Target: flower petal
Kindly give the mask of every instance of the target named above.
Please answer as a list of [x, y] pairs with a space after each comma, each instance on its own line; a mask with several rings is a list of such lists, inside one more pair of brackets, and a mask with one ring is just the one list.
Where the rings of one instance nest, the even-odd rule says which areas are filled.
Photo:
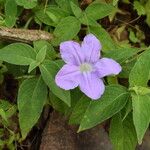
[[67, 41], [60, 44], [60, 51], [62, 59], [67, 63], [71, 64], [78, 65], [82, 63], [84, 59], [84, 56], [81, 52], [81, 48], [79, 44], [79, 43], [72, 41]]
[[65, 64], [57, 74], [55, 78], [55, 81], [58, 86], [66, 90], [73, 89], [79, 85], [79, 77], [80, 73], [78, 67], [73, 65], [70, 65], [66, 64], [66, 66]]
[[103, 58], [99, 60], [95, 65], [95, 69], [98, 73], [98, 76], [101, 78], [105, 76], [112, 75], [116, 75], [120, 73], [122, 69], [119, 63], [118, 63], [112, 59], [107, 58]]
[[99, 59], [100, 55], [101, 45], [99, 40], [92, 34], [88, 34], [87, 37], [86, 35], [82, 43], [82, 44], [81, 48], [82, 46], [82, 52], [84, 52], [85, 58], [87, 62], [92, 62], [92, 63], [97, 61]]
[[94, 100], [99, 99], [104, 92], [105, 87], [103, 81], [97, 77], [94, 73], [83, 73], [81, 77], [80, 78], [80, 82], [79, 87], [80, 85], [80, 90], [84, 93], [89, 97]]

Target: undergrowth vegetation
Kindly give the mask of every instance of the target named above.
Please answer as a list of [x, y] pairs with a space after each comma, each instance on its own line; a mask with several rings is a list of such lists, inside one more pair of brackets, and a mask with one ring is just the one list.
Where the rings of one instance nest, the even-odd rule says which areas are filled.
[[[38, 126], [38, 122], [41, 121], [43, 109], [48, 105], [63, 114], [68, 118], [68, 124], [79, 125], [78, 133], [79, 132], [89, 129], [105, 121], [110, 121], [109, 136], [114, 150], [134, 150], [137, 144], [141, 144], [145, 133], [149, 126], [150, 120], [150, 90], [149, 86], [150, 72], [150, 50], [149, 46], [150, 42], [150, 0], [65, 0], [0, 0], [0, 93], [0, 148], [17, 149], [21, 148], [24, 149], [24, 145], [34, 129]], [[104, 94], [97, 100], [93, 100], [80, 91], [78, 87], [71, 90], [65, 90], [59, 87], [55, 81], [55, 76], [64, 64], [60, 54], [59, 47], [62, 42], [73, 40], [79, 43], [81, 43], [87, 34], [93, 34], [100, 42], [102, 47], [101, 52], [102, 57], [111, 58], [120, 64], [122, 68], [120, 74], [113, 75], [102, 78], [105, 85]]]

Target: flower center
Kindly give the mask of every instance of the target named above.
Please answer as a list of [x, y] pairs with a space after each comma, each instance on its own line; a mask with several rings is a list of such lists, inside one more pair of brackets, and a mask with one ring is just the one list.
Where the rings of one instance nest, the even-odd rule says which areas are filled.
[[88, 63], [84, 63], [80, 65], [80, 70], [82, 73], [85, 72], [91, 72], [92, 70], [92, 65]]

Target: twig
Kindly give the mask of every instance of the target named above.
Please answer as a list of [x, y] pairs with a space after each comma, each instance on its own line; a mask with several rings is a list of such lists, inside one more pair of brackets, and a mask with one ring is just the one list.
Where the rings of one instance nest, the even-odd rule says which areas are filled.
[[37, 30], [20, 29], [13, 28], [1, 27], [0, 27], [0, 40], [9, 41], [9, 40], [11, 41], [15, 41], [20, 42], [27, 43], [31, 44], [33, 41], [42, 40], [51, 41], [53, 39], [53, 35], [45, 31]]

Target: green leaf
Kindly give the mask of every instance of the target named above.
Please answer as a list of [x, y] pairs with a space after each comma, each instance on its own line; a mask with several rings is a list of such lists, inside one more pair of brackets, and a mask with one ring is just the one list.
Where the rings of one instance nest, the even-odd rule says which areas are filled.
[[62, 66], [66, 64], [65, 63], [62, 59], [57, 59], [59, 60], [55, 60], [55, 62], [59, 67], [60, 68], [64, 67]]
[[70, 17], [63, 18], [56, 27], [54, 31], [54, 36], [56, 37], [53, 42], [54, 42], [54, 45], [58, 45], [61, 42], [65, 41], [70, 40], [75, 37], [78, 33], [80, 29], [81, 24], [80, 24], [79, 20], [72, 16], [68, 16]]
[[56, 16], [51, 12], [46, 12], [46, 13], [51, 20], [55, 23], [57, 24], [59, 20], [57, 17], [58, 16]]
[[[8, 123], [8, 119], [15, 114], [17, 109], [16, 110], [16, 105], [13, 105], [8, 102], [8, 101], [0, 99], [0, 114], [4, 120]], [[3, 122], [2, 123], [3, 125]]]
[[120, 0], [113, 0], [113, 6], [116, 6], [119, 1]]
[[15, 1], [16, 0], [6, 0], [5, 7], [5, 23], [7, 27], [13, 27], [14, 26], [16, 22], [17, 10], [17, 5]]
[[3, 119], [8, 123], [8, 119], [6, 115], [6, 113], [1, 107], [0, 110], [0, 115], [2, 118]]
[[85, 112], [86, 112], [86, 110], [90, 104], [91, 100], [91, 99], [85, 96], [85, 95], [83, 96], [82, 96], [75, 106], [72, 113], [70, 117], [69, 123], [72, 124], [80, 124], [81, 121], [83, 117]]
[[114, 6], [111, 4], [94, 2], [88, 6], [85, 11], [85, 12], [87, 16], [87, 17], [91, 18], [95, 20], [101, 19], [109, 15], [114, 10]]
[[131, 91], [133, 88], [135, 92], [132, 92], [132, 97], [133, 115], [133, 119], [136, 130], [138, 141], [140, 145], [142, 141], [142, 139], [150, 122], [150, 108], [149, 110], [150, 104], [150, 95], [148, 95], [149, 91], [149, 90], [147, 87], [147, 83], [149, 79], [150, 69], [150, 50], [146, 50], [146, 51], [142, 53], [135, 64], [130, 73], [129, 79], [130, 87]]
[[136, 148], [137, 140], [135, 129], [133, 124], [132, 115], [128, 115], [124, 121], [122, 119], [121, 113], [119, 113], [114, 116], [113, 117], [111, 121], [110, 130], [109, 130], [111, 141], [113, 145], [114, 150], [134, 150]]
[[[129, 75], [132, 69], [136, 62], [137, 58], [133, 59], [132, 58], [131, 56], [132, 61], [131, 59], [130, 61], [130, 58], [128, 62], [128, 60], [121, 61], [122, 65], [122, 71], [119, 75], [120, 78], [129, 78]], [[123, 54], [122, 56], [124, 57]], [[135, 56], [134, 54], [133, 57]], [[125, 53], [128, 54], [126, 56], [129, 54]]]
[[115, 43], [111, 38], [107, 31], [103, 28], [101, 26], [95, 27], [91, 26], [93, 27], [90, 27], [90, 32], [94, 34], [100, 41], [102, 45], [102, 50], [104, 51], [111, 50], [115, 50], [116, 48]]
[[129, 38], [131, 42], [135, 43], [139, 42], [139, 39], [138, 39], [135, 34], [131, 29], [129, 32]]
[[132, 99], [133, 98], [129, 97], [127, 102], [125, 106], [122, 110], [122, 121], [124, 121], [128, 115], [132, 110]]
[[13, 106], [8, 102], [8, 101], [0, 99], [0, 108], [6, 111], [7, 110], [11, 107]]
[[38, 67], [40, 63], [36, 61], [33, 61], [29, 66], [28, 73], [29, 73], [37, 67]]
[[42, 63], [46, 56], [47, 46], [45, 45], [46, 46], [42, 47], [36, 56], [36, 61], [40, 63]]
[[132, 99], [133, 115], [133, 119], [137, 135], [139, 145], [140, 144], [142, 143], [142, 140], [147, 129], [149, 125], [150, 121], [150, 95], [138, 95], [134, 93], [132, 93]]
[[37, 4], [37, 0], [16, 0], [17, 5], [22, 6], [26, 9], [30, 9], [34, 8]]
[[71, 2], [77, 5], [78, 7], [78, 0], [55, 0], [56, 2], [59, 6], [60, 7], [64, 10], [70, 13], [72, 13], [70, 3]]
[[150, 50], [145, 50], [147, 51], [143, 52], [135, 64], [130, 73], [129, 79], [130, 87], [138, 86], [147, 87], [147, 83], [149, 79], [150, 69]]
[[146, 21], [149, 26], [150, 26], [150, 8], [149, 10], [150, 6], [150, 0], [148, 0], [145, 6], [146, 16]]
[[28, 65], [35, 60], [36, 54], [31, 46], [30, 46], [26, 44], [20, 43], [13, 43], [15, 44], [11, 44], [1, 49], [0, 50], [0, 60], [5, 61], [12, 64], [21, 65]]
[[49, 59], [55, 59], [57, 54], [56, 53], [52, 45], [48, 42], [44, 40], [38, 40], [40, 41], [35, 41], [33, 42], [34, 46], [34, 51], [35, 49], [36, 53], [40, 53], [39, 52], [42, 48], [46, 46], [46, 58]]
[[6, 141], [0, 139], [0, 146], [3, 147], [6, 145]]
[[47, 45], [46, 47], [46, 45], [40, 49], [36, 56], [36, 61], [33, 61], [29, 66], [28, 73], [29, 73], [34, 69], [40, 65], [44, 60], [46, 56]]
[[79, 19], [82, 24], [89, 26], [99, 27], [99, 25], [96, 21], [91, 18], [87, 16], [85, 12], [84, 11]]
[[133, 91], [138, 95], [145, 95], [150, 94], [150, 88], [146, 87], [139, 86], [135, 86], [129, 89], [132, 91]]
[[23, 81], [19, 89], [18, 98], [17, 98], [19, 113], [19, 122], [21, 130], [22, 138], [24, 139], [27, 135], [28, 133], [31, 129], [37, 122], [40, 116], [43, 109], [44, 104], [46, 103], [47, 97], [47, 87], [43, 81], [41, 77], [37, 78], [27, 79]]
[[57, 97], [51, 92], [49, 94], [50, 102], [51, 106], [56, 110], [64, 114], [65, 114], [66, 117], [67, 111], [70, 107], [67, 107], [69, 106]]
[[137, 13], [139, 16], [144, 15], [146, 14], [144, 6], [142, 5], [143, 4], [138, 1], [134, 1], [133, 5], [135, 10], [137, 11]]
[[69, 116], [71, 113], [76, 104], [80, 99], [82, 97], [83, 93], [81, 93], [81, 92], [78, 88], [74, 88], [76, 89], [70, 91], [71, 97], [71, 107], [67, 107], [69, 106], [61, 100], [52, 93], [50, 91], [50, 103], [54, 109], [62, 113], [66, 116]]
[[70, 3], [71, 7], [72, 10], [74, 14], [77, 18], [81, 17], [82, 13], [82, 11], [79, 6], [78, 6], [71, 1]]
[[[104, 94], [99, 100], [95, 101], [89, 101], [89, 105], [86, 106], [88, 106], [85, 110], [84, 114], [85, 115], [81, 114], [78, 116], [83, 115], [82, 119], [80, 124], [79, 131], [83, 131], [83, 130], [91, 128], [99, 124], [105, 120], [109, 119], [111, 117], [122, 109], [125, 105], [127, 101], [128, 95], [126, 89], [121, 86], [113, 85], [109, 85], [111, 86], [107, 86]], [[75, 109], [74, 112], [76, 112], [78, 113]], [[83, 104], [84, 107], [85, 104]], [[85, 103], [84, 101], [82, 102]]]
[[35, 15], [42, 23], [52, 26], [56, 26], [62, 18], [66, 17], [70, 14], [66, 12], [62, 9], [56, 6], [50, 6], [52, 5], [48, 6], [47, 5], [46, 9], [39, 7], [41, 8], [35, 11]]
[[8, 119], [9, 118], [13, 116], [15, 113], [16, 115], [17, 109], [16, 105], [11, 105], [11, 107], [6, 111], [6, 115]]
[[[138, 53], [139, 49], [138, 48], [124, 47], [116, 46], [116, 49], [110, 49], [110, 51], [105, 51], [104, 56], [107, 57], [111, 58], [115, 60], [120, 63], [123, 63], [127, 61], [125, 60], [127, 60], [133, 56], [137, 53]], [[130, 66], [132, 66], [135, 64], [133, 62], [133, 65], [130, 64]]]
[[59, 64], [58, 66], [57, 62], [51, 61], [46, 61], [40, 65], [40, 69], [43, 79], [53, 93], [55, 95], [59, 98], [69, 106], [71, 105], [70, 92], [71, 91], [66, 91], [58, 87], [55, 82], [55, 77], [57, 73], [60, 69]]

